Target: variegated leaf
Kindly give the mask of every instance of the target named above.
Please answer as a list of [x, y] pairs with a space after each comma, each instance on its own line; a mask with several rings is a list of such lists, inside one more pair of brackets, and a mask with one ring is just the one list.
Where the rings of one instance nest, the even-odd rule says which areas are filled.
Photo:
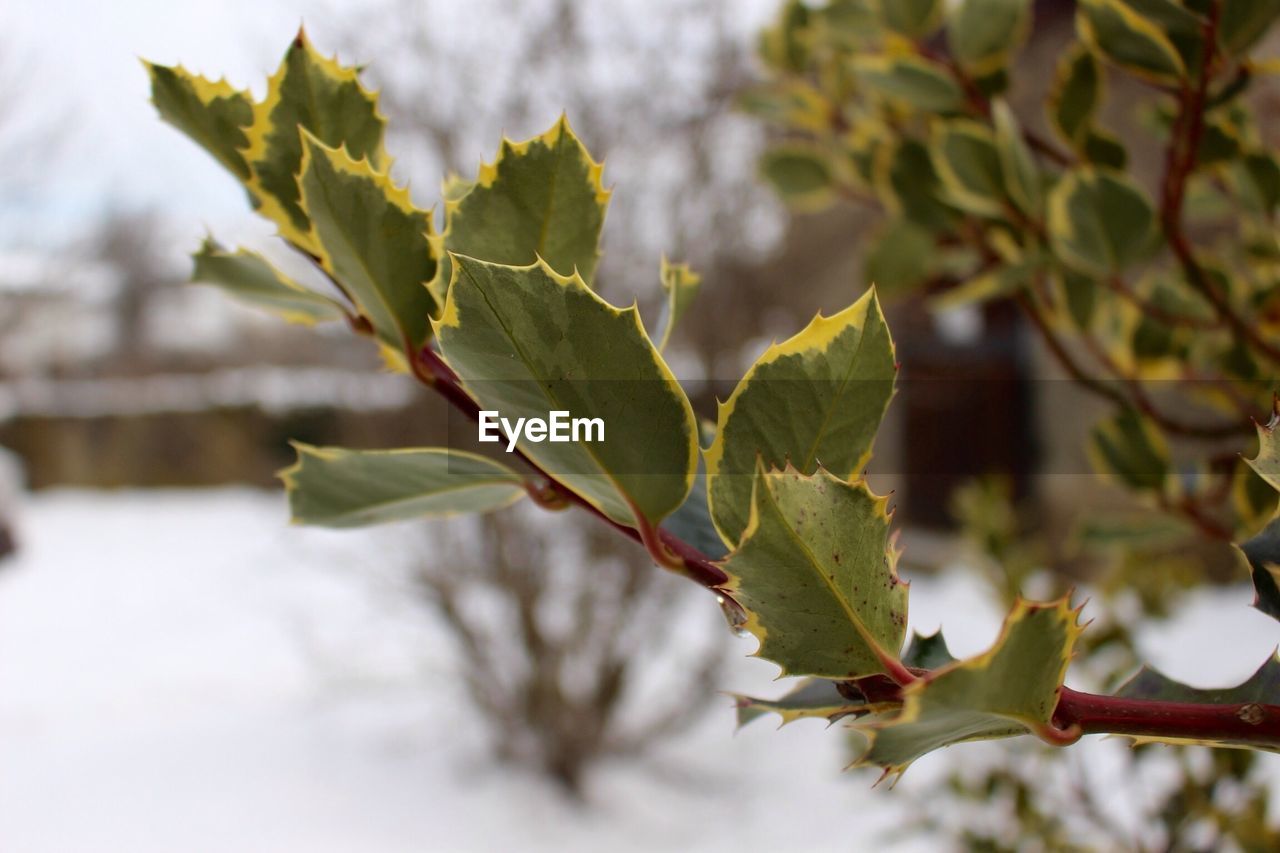
[[352, 160], [368, 159], [373, 170], [384, 171], [390, 166], [383, 147], [385, 119], [379, 112], [376, 96], [363, 87], [354, 68], [344, 67], [317, 52], [301, 28], [275, 74], [269, 79], [266, 100], [254, 105], [254, 120], [248, 134], [249, 144], [244, 155], [250, 166], [249, 188], [259, 203], [259, 212], [274, 222], [283, 237], [303, 249], [317, 254], [308, 216], [303, 210], [298, 183], [303, 157], [302, 128], [322, 143], [332, 148], [344, 147]]
[[407, 449], [384, 451], [358, 451], [294, 443], [298, 456], [296, 464], [280, 473], [287, 490], [294, 523], [332, 527], [352, 527], [411, 519], [424, 516], [489, 511], [512, 504], [525, 493], [521, 476], [504, 465], [474, 454], [440, 448]]
[[756, 655], [777, 663], [785, 674], [817, 676], [844, 680], [886, 672], [885, 658], [896, 658], [905, 636], [907, 587], [896, 575], [897, 552], [890, 545], [887, 500], [872, 494], [863, 482], [848, 483], [820, 468], [809, 476], [792, 467], [768, 472], [761, 463], [756, 469], [750, 517], [739, 546], [722, 565], [730, 579], [724, 588], [746, 613], [745, 628], [761, 641]]
[[637, 512], [654, 525], [683, 504], [694, 482], [698, 448], [696, 423], [687, 398], [645, 332], [635, 306], [620, 311], [592, 292], [579, 276], [561, 276], [542, 261], [526, 267], [514, 267], [453, 255], [453, 277], [444, 309], [435, 327], [443, 354], [483, 410], [493, 410], [512, 421], [521, 417], [547, 418], [550, 411], [567, 411], [571, 418], [600, 418], [603, 422], [602, 441], [535, 441], [526, 436], [519, 447], [544, 470], [620, 524], [635, 524]]
[[718, 531], [731, 547], [737, 543], [749, 518], [757, 458], [768, 467], [792, 466], [803, 474], [811, 474], [820, 466], [842, 478], [860, 471], [869, 460], [874, 437], [892, 395], [896, 369], [893, 344], [874, 291], [869, 291], [848, 308], [826, 319], [819, 315], [798, 335], [768, 348], [739, 383], [727, 401], [719, 406], [716, 439], [706, 453], [710, 508]]
[[1024, 734], [1051, 734], [1052, 718], [1075, 641], [1081, 632], [1077, 613], [1063, 600], [1045, 604], [1017, 601], [993, 647], [983, 654], [936, 669], [903, 688], [903, 709], [896, 715], [871, 718], [855, 726], [871, 743], [857, 763], [880, 765], [888, 773], [901, 773], [917, 758], [936, 749], [964, 741], [1007, 737]]

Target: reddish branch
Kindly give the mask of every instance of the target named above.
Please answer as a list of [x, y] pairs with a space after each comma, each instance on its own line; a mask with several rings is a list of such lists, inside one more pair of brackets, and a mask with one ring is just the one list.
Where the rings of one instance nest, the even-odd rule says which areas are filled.
[[1265, 339], [1254, 326], [1238, 313], [1227, 296], [1198, 261], [1184, 225], [1184, 206], [1187, 182], [1196, 164], [1205, 122], [1205, 112], [1210, 84], [1217, 59], [1217, 34], [1222, 0], [1212, 0], [1202, 27], [1204, 56], [1194, 85], [1184, 82], [1178, 92], [1178, 111], [1172, 128], [1161, 191], [1161, 221], [1172, 251], [1177, 259], [1189, 284], [1212, 305], [1220, 319], [1256, 351], [1280, 365], [1280, 347]]
[[1104, 733], [1168, 739], [1182, 739], [1254, 745], [1280, 746], [1280, 706], [1249, 703], [1215, 705], [1164, 701], [1151, 699], [1130, 699], [1084, 693], [1063, 687], [1054, 716], [1055, 723], [1065, 728], [1077, 724], [1084, 734]]
[[1047, 319], [1026, 293], [1019, 293], [1016, 298], [1020, 306], [1032, 322], [1054, 358], [1076, 383], [1087, 390], [1120, 406], [1136, 408], [1168, 433], [1194, 439], [1216, 440], [1250, 433], [1252, 427], [1245, 421], [1233, 421], [1216, 424], [1204, 424], [1188, 422], [1174, 417], [1158, 409], [1135, 379], [1128, 383], [1132, 396], [1113, 383], [1098, 378], [1081, 366], [1051, 326]]

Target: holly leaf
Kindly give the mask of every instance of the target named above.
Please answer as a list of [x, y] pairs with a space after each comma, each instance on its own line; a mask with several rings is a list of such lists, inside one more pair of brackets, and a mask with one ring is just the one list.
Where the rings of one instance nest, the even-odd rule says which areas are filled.
[[671, 264], [663, 257], [660, 270], [660, 281], [666, 297], [662, 316], [658, 325], [662, 330], [657, 337], [659, 351], [664, 351], [674, 328], [687, 311], [701, 286], [701, 276], [692, 270], [688, 264]]
[[1253, 606], [1274, 619], [1280, 620], [1280, 519], [1274, 519], [1261, 532], [1239, 545], [1250, 566], [1252, 580], [1256, 593]]
[[161, 118], [181, 131], [204, 148], [222, 165], [243, 182], [249, 178], [250, 170], [242, 150], [248, 146], [246, 130], [253, 122], [253, 103], [248, 93], [236, 89], [224, 80], [212, 81], [189, 72], [180, 66], [168, 67], [143, 61], [151, 81], [151, 100]]
[[437, 262], [431, 239], [431, 213], [414, 207], [405, 189], [394, 186], [386, 172], [377, 170], [368, 159], [354, 160], [345, 149], [332, 149], [304, 131], [305, 143], [300, 184], [303, 203], [311, 219], [311, 242], [324, 269], [345, 289], [368, 320], [381, 342], [393, 352], [417, 352], [430, 337], [429, 318], [438, 312], [436, 300], [426, 286], [436, 273]]
[[1272, 415], [1266, 424], [1257, 424], [1259, 449], [1255, 458], [1246, 461], [1255, 472], [1274, 489], [1280, 491], [1280, 437], [1277, 433], [1277, 428], [1280, 424], [1280, 395], [1273, 400]]
[[857, 765], [874, 764], [883, 767], [886, 773], [901, 774], [916, 759], [929, 752], [958, 742], [1015, 736], [1029, 733], [1051, 738], [1054, 732], [1052, 718], [1075, 641], [1081, 631], [1077, 621], [1079, 611], [1069, 608], [1066, 599], [1050, 603], [1016, 602], [992, 648], [982, 655], [950, 664], [921, 677], [902, 689], [903, 708], [896, 716], [878, 715], [854, 727], [871, 742]]
[[909, 668], [931, 670], [950, 664], [956, 660], [949, 650], [940, 628], [931, 635], [922, 635], [917, 632], [913, 632], [911, 640], [902, 658], [903, 664]]
[[1238, 535], [1249, 536], [1256, 535], [1277, 513], [1277, 504], [1280, 497], [1270, 483], [1259, 475], [1250, 465], [1248, 460], [1241, 460], [1241, 464], [1234, 466], [1231, 479], [1231, 506], [1235, 514], [1235, 527]]
[[718, 560], [727, 555], [728, 549], [716, 530], [709, 512], [705, 455], [699, 454], [694, 484], [683, 504], [664, 521], [662, 527], [712, 560]]
[[906, 630], [907, 586], [896, 575], [897, 552], [890, 547], [887, 499], [873, 495], [863, 482], [849, 483], [820, 468], [809, 476], [792, 467], [768, 472], [762, 463], [757, 466], [749, 520], [738, 547], [722, 566], [730, 579], [724, 590], [746, 611], [745, 629], [761, 640], [756, 655], [778, 663], [784, 675], [803, 674], [843, 680], [887, 672], [883, 660], [897, 657]]
[[308, 325], [347, 318], [347, 311], [338, 301], [310, 290], [281, 273], [260, 254], [243, 249], [230, 254], [211, 238], [206, 238], [198, 252], [194, 256], [193, 282], [216, 285], [235, 298], [250, 305], [271, 311], [291, 322]]
[[296, 442], [297, 463], [279, 474], [286, 487], [293, 523], [339, 528], [353, 527], [439, 515], [469, 512], [486, 512], [510, 505], [525, 493], [520, 475], [503, 465], [475, 454], [441, 448], [407, 449], [383, 451], [356, 451], [333, 447], [316, 447]]
[[254, 105], [254, 121], [248, 133], [249, 144], [244, 154], [252, 172], [247, 185], [259, 204], [259, 212], [274, 222], [284, 238], [313, 254], [318, 254], [307, 213], [303, 210], [298, 177], [303, 165], [303, 143], [300, 129], [305, 129], [323, 145], [333, 148], [345, 147], [352, 160], [368, 159], [373, 170], [386, 171], [390, 164], [383, 147], [384, 117], [379, 113], [376, 96], [361, 85], [355, 68], [344, 67], [316, 52], [301, 28], [275, 74], [269, 80], [266, 100]]
[[687, 398], [645, 332], [635, 307], [618, 310], [591, 291], [579, 276], [561, 276], [543, 261], [520, 268], [453, 255], [453, 274], [445, 307], [435, 326], [442, 353], [482, 410], [493, 410], [514, 423], [518, 417], [547, 419], [550, 411], [568, 411], [571, 418], [600, 418], [604, 425], [604, 440], [596, 442], [534, 440], [526, 434], [518, 445], [539, 466], [619, 524], [634, 524], [638, 513], [654, 525], [683, 504], [694, 482], [698, 448], [696, 423]]
[[1145, 666], [1116, 692], [1116, 696], [1123, 698], [1156, 700], [1168, 702], [1225, 705], [1251, 703], [1280, 704], [1280, 659], [1273, 654], [1245, 681], [1233, 687], [1219, 688], [1195, 688], [1171, 679], [1153, 668]]
[[706, 453], [710, 509], [717, 528], [727, 544], [735, 546], [748, 522], [757, 458], [770, 468], [789, 464], [801, 473], [812, 474], [820, 466], [845, 479], [863, 468], [869, 460], [874, 437], [892, 395], [896, 367], [893, 344], [874, 290], [870, 290], [850, 307], [827, 319], [819, 315], [801, 332], [783, 343], [771, 345], [746, 374], [726, 402], [719, 405], [716, 438]]
[[[578, 274], [587, 285], [592, 282], [599, 256], [598, 243], [611, 192], [602, 187], [602, 164], [595, 162], [563, 116], [545, 134], [519, 143], [504, 139], [494, 163], [482, 164], [473, 186], [456, 198], [446, 198], [444, 245], [449, 252], [517, 267], [532, 264], [539, 258], [561, 276]], [[441, 271], [447, 281], [447, 268]]]
[[766, 699], [739, 694], [730, 694], [734, 697], [737, 714], [737, 724], [739, 728], [769, 713], [776, 713], [781, 719], [780, 727], [802, 718], [820, 718], [833, 722], [851, 714], [866, 712], [869, 708], [865, 700], [849, 699], [840, 693], [836, 683], [827, 679], [806, 678], [800, 680], [796, 687], [777, 699]]

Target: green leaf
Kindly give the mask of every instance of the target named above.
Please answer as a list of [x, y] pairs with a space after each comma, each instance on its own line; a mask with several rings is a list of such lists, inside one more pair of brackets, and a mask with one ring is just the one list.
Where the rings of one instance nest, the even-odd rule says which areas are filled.
[[453, 255], [453, 275], [445, 308], [434, 327], [444, 356], [482, 410], [493, 410], [511, 421], [523, 417], [547, 418], [550, 411], [568, 411], [572, 418], [600, 418], [604, 424], [604, 441], [534, 442], [526, 436], [518, 446], [541, 467], [619, 524], [633, 524], [637, 512], [654, 525], [682, 505], [693, 484], [698, 454], [697, 426], [686, 396], [647, 336], [634, 306], [620, 311], [592, 292], [579, 276], [561, 276], [541, 260], [527, 267], [514, 267]]
[[760, 167], [761, 176], [769, 183], [786, 203], [801, 210], [814, 210], [823, 208], [833, 199], [834, 177], [830, 166], [822, 152], [815, 147], [792, 144], [769, 149], [762, 157]]
[[1277, 427], [1280, 427], [1280, 395], [1273, 402], [1272, 416], [1266, 424], [1257, 424], [1259, 451], [1253, 459], [1246, 460], [1255, 472], [1274, 489], [1280, 491], [1280, 434], [1277, 434]]
[[1090, 128], [1086, 133], [1081, 149], [1081, 153], [1086, 161], [1096, 166], [1109, 168], [1122, 171], [1127, 165], [1127, 152], [1123, 145], [1118, 138], [1111, 134], [1098, 128]]
[[1000, 266], [982, 273], [943, 292], [929, 301], [929, 307], [935, 311], [944, 311], [967, 305], [978, 304], [1009, 296], [1025, 285], [1029, 278], [1029, 266], [1022, 264], [1007, 266]]
[[298, 180], [302, 166], [303, 146], [300, 129], [305, 129], [328, 148], [344, 147], [354, 161], [367, 158], [375, 171], [386, 171], [390, 164], [383, 148], [384, 119], [378, 111], [376, 96], [362, 87], [355, 68], [345, 68], [317, 53], [301, 29], [276, 72], [269, 80], [266, 100], [254, 105], [254, 119], [245, 156], [252, 170], [248, 185], [260, 206], [258, 211], [275, 223], [284, 238], [313, 254], [317, 253], [307, 214], [302, 208]]
[[1238, 546], [1246, 558], [1250, 567], [1252, 580], [1256, 594], [1253, 606], [1274, 619], [1280, 620], [1280, 520], [1272, 520], [1260, 533]]
[[1102, 71], [1093, 53], [1077, 43], [1063, 55], [1058, 64], [1055, 79], [1047, 105], [1049, 118], [1052, 125], [1073, 147], [1080, 147], [1088, 130], [1093, 124], [1104, 95]]
[[1234, 165], [1232, 176], [1241, 198], [1250, 209], [1265, 216], [1270, 216], [1280, 201], [1280, 167], [1273, 156], [1265, 152], [1249, 152]]
[[927, 112], [948, 113], [960, 111], [965, 105], [964, 92], [952, 76], [939, 64], [917, 56], [894, 56], [873, 55], [855, 57], [852, 65], [854, 72], [862, 83], [882, 96]]
[[242, 249], [230, 254], [211, 238], [206, 238], [200, 249], [193, 257], [194, 263], [192, 281], [216, 285], [243, 302], [277, 313], [289, 321], [306, 325], [344, 319], [348, 312], [335, 300], [309, 290], [281, 273], [259, 254]]
[[932, 134], [931, 147], [934, 165], [945, 189], [947, 199], [958, 208], [982, 216], [1000, 217], [1004, 212], [1005, 189], [1002, 164], [992, 132], [976, 122], [966, 119], [937, 123]]
[[869, 460], [876, 431], [891, 397], [896, 369], [892, 340], [873, 289], [843, 311], [827, 319], [819, 315], [801, 332], [783, 343], [770, 346], [719, 407], [716, 438], [706, 453], [710, 509], [717, 528], [728, 545], [735, 545], [747, 526], [758, 457], [770, 468], [790, 464], [803, 474], [812, 474], [820, 465], [838, 476], [847, 477], [861, 470]]
[[1077, 272], [1069, 268], [1064, 267], [1056, 270], [1052, 279], [1061, 302], [1067, 310], [1068, 315], [1079, 331], [1087, 331], [1091, 328], [1094, 315], [1097, 308], [1099, 289], [1103, 286], [1090, 277]]
[[863, 482], [849, 483], [819, 468], [814, 475], [804, 475], [792, 467], [768, 472], [762, 463], [756, 467], [750, 518], [739, 545], [722, 566], [731, 579], [724, 589], [748, 614], [744, 627], [761, 641], [756, 655], [777, 663], [784, 673], [847, 679], [885, 672], [884, 658], [896, 656], [905, 635], [907, 587], [896, 575], [897, 554], [888, 543], [887, 499], [874, 496]]
[[393, 352], [413, 354], [430, 338], [429, 318], [440, 308], [426, 285], [436, 275], [437, 262], [431, 242], [431, 213], [414, 208], [406, 190], [394, 186], [386, 172], [376, 170], [368, 160], [355, 160], [344, 150], [330, 148], [306, 132], [300, 182], [302, 200], [311, 218], [312, 243], [324, 269], [349, 293], [380, 339]]
[[1222, 0], [1219, 18], [1218, 35], [1220, 43], [1230, 52], [1237, 55], [1247, 52], [1271, 27], [1280, 13], [1280, 0]]
[[1280, 659], [1273, 655], [1265, 661], [1253, 675], [1239, 685], [1225, 688], [1194, 688], [1171, 679], [1154, 669], [1145, 666], [1116, 692], [1116, 696], [1124, 698], [1157, 700], [1166, 702], [1228, 705], [1249, 703], [1280, 704]]
[[942, 200], [943, 187], [934, 167], [928, 148], [917, 140], [906, 138], [891, 144], [884, 144], [877, 147], [872, 167], [872, 183], [880, 200], [892, 211], [920, 226], [932, 230], [946, 230], [954, 225], [958, 214]]
[[1039, 217], [1042, 203], [1041, 176], [1031, 152], [1023, 137], [1021, 127], [1003, 99], [992, 102], [992, 113], [995, 129], [995, 142], [1004, 183], [1010, 197], [1021, 210], [1030, 215]]
[[1164, 490], [1170, 471], [1169, 449], [1161, 433], [1149, 419], [1131, 409], [1125, 409], [1095, 426], [1091, 432], [1088, 452], [1096, 468], [1132, 490], [1160, 493]]
[[1204, 122], [1195, 161], [1196, 167], [1204, 167], [1234, 160], [1240, 156], [1242, 149], [1241, 129], [1225, 121], [1218, 121], [1211, 118]]
[[1006, 65], [1010, 53], [1017, 48], [1025, 37], [1030, 25], [1030, 0], [961, 0], [950, 6], [947, 24], [947, 39], [952, 52], [963, 67], [975, 74], [990, 74]]
[[951, 664], [956, 660], [950, 652], [940, 629], [931, 635], [926, 636], [914, 631], [907, 649], [902, 658], [903, 664], [909, 668], [931, 670]]
[[1050, 241], [1056, 255], [1067, 264], [1084, 273], [1102, 276], [1114, 274], [1141, 257], [1148, 249], [1154, 234], [1155, 216], [1153, 208], [1143, 191], [1123, 173], [1084, 167], [1073, 170], [1063, 176], [1051, 191], [1048, 202], [1048, 226]]
[[1086, 515], [1078, 521], [1072, 535], [1072, 541], [1085, 551], [1128, 554], [1157, 549], [1171, 550], [1182, 547], [1195, 532], [1188, 522], [1180, 517], [1153, 510], [1146, 513], [1131, 513], [1117, 514], [1114, 510]]
[[961, 741], [1050, 733], [1053, 714], [1074, 644], [1081, 630], [1077, 623], [1078, 611], [1069, 608], [1065, 599], [1046, 604], [1017, 601], [993, 647], [985, 653], [935, 670], [904, 688], [902, 709], [898, 716], [874, 718], [854, 729], [870, 738], [870, 746], [857, 764], [875, 764], [899, 775], [917, 758], [929, 752]]
[[919, 39], [930, 34], [940, 25], [944, 4], [943, 0], [875, 0], [874, 6], [881, 22], [885, 27], [911, 39]]
[[688, 264], [671, 264], [663, 257], [660, 270], [660, 281], [666, 297], [663, 313], [659, 325], [662, 330], [657, 337], [659, 351], [664, 351], [674, 328], [685, 314], [696, 296], [701, 284], [701, 276], [692, 270]]
[[492, 511], [513, 503], [524, 494], [522, 478], [514, 471], [496, 462], [474, 454], [440, 448], [408, 449], [384, 451], [356, 451], [333, 447], [316, 447], [294, 442], [298, 462], [280, 473], [286, 487], [294, 523], [332, 527], [353, 527], [418, 518], [429, 515]]
[[922, 284], [934, 270], [937, 259], [935, 253], [935, 240], [932, 233], [906, 218], [896, 218], [886, 222], [869, 247], [864, 262], [864, 278], [877, 288], [877, 292], [892, 293], [902, 292]]
[[602, 184], [603, 165], [595, 161], [573, 131], [564, 115], [553, 127], [540, 136], [518, 143], [504, 138], [494, 163], [482, 164], [472, 189], [457, 199], [446, 201], [444, 244], [449, 252], [516, 267], [532, 264], [540, 258], [561, 275], [578, 274], [586, 284], [592, 283], [599, 258], [599, 240], [610, 196]]
[[1269, 520], [1276, 516], [1278, 499], [1277, 491], [1251, 467], [1247, 460], [1242, 460], [1233, 468], [1231, 484], [1231, 503], [1235, 513], [1235, 524], [1238, 535], [1252, 536], [1260, 532]]
[[739, 728], [769, 713], [776, 713], [782, 720], [780, 726], [805, 718], [821, 718], [833, 722], [851, 714], [865, 712], [869, 707], [865, 701], [847, 698], [840, 693], [836, 683], [827, 679], [806, 678], [800, 680], [799, 684], [778, 699], [771, 700], [739, 694], [733, 694], [737, 711], [737, 724]]
[[1177, 84], [1186, 74], [1186, 67], [1182, 57], [1160, 24], [1140, 14], [1129, 4], [1120, 0], [1080, 0], [1077, 16], [1077, 26], [1083, 40], [1114, 64], [1133, 74], [1158, 83]]
[[245, 130], [253, 123], [253, 103], [248, 93], [237, 90], [224, 80], [214, 81], [192, 74], [181, 67], [169, 67], [143, 62], [151, 79], [151, 100], [161, 117], [202, 146], [236, 177], [243, 181], [248, 180], [250, 171], [242, 151], [249, 145]]
[[728, 554], [728, 549], [714, 526], [709, 510], [706, 465], [704, 456], [700, 453], [693, 487], [683, 504], [663, 522], [662, 527], [712, 560], [719, 560]]

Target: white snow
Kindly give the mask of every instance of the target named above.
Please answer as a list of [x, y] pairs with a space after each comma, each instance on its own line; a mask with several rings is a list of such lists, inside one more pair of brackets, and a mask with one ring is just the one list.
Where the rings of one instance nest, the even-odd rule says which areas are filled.
[[[17, 853], [76, 851], [568, 851], [937, 849], [919, 838], [889, 843], [880, 833], [908, 821], [909, 795], [952, 766], [979, 766], [993, 745], [960, 746], [921, 759], [894, 792], [871, 788], [874, 772], [840, 773], [845, 753], [840, 732], [809, 720], [777, 731], [763, 720], [735, 734], [728, 699], [690, 734], [666, 745], [649, 761], [603, 766], [591, 780], [588, 808], [576, 807], [525, 772], [493, 765], [483, 749], [483, 731], [452, 681], [448, 644], [422, 611], [391, 594], [380, 581], [387, 538], [378, 532], [328, 532], [288, 527], [279, 495], [233, 489], [203, 492], [46, 492], [32, 497], [18, 520], [22, 556], [0, 567], [0, 849]], [[1153, 657], [1177, 677], [1221, 683], [1214, 660], [1261, 660], [1275, 642], [1274, 622], [1252, 619], [1246, 589], [1235, 588], [1194, 600], [1184, 642], [1179, 622], [1150, 635]], [[963, 573], [949, 573], [913, 584], [912, 623], [927, 632], [943, 620], [956, 653], [980, 652], [995, 635], [1001, 614]], [[724, 674], [725, 689], [780, 692], [772, 665], [738, 656]], [[1081, 748], [1099, 774], [1116, 774], [1118, 741], [1092, 741]], [[1125, 779], [1108, 804], [1123, 813], [1126, 797], [1146, 798], [1159, 780]]]

